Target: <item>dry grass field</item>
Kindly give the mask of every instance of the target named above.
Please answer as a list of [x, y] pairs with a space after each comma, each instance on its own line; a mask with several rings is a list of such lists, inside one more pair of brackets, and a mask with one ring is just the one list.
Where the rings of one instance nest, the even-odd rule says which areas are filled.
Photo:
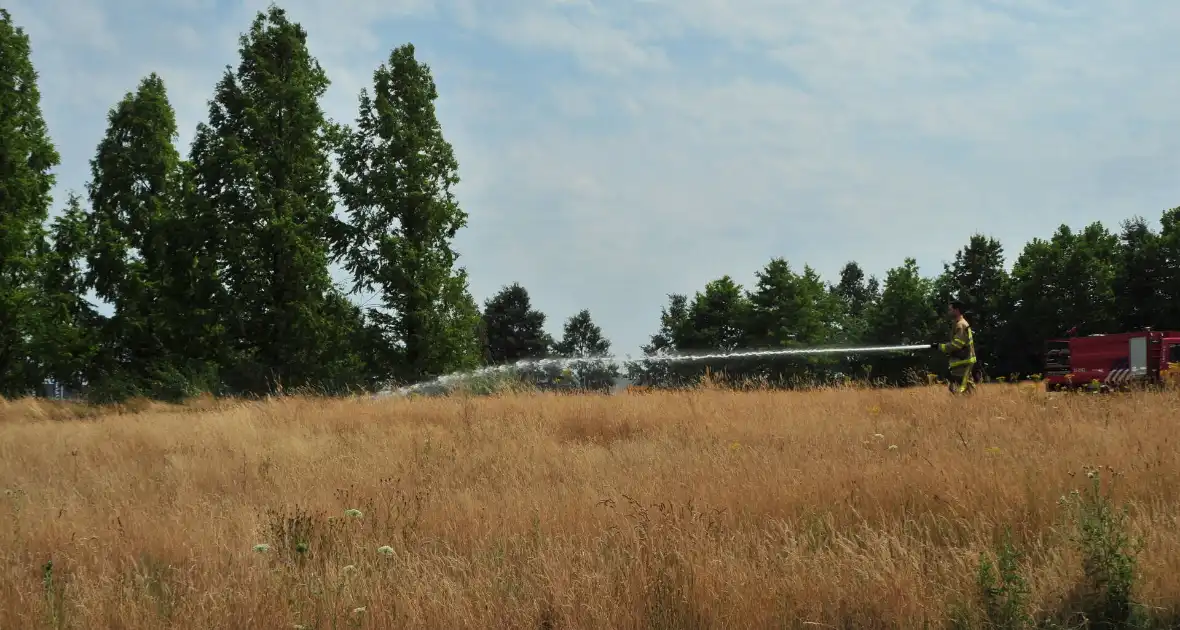
[[988, 386], [971, 399], [954, 399], [942, 389], [735, 393], [708, 390], [607, 397], [548, 395], [417, 400], [289, 400], [261, 403], [207, 403], [178, 408], [151, 405], [111, 412], [34, 402], [0, 402], [0, 629], [23, 628], [863, 628], [1020, 627], [1031, 618], [1047, 627], [1073, 628], [1128, 614], [1138, 627], [1175, 627], [1180, 615], [1180, 394], [1048, 395], [1030, 387]]

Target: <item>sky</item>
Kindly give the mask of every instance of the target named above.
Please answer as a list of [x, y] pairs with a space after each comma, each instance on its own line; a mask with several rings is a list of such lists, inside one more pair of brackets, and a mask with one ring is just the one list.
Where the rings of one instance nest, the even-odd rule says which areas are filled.
[[[1011, 261], [1033, 237], [1048, 237], [1062, 222], [1078, 228], [1098, 219], [1113, 228], [1135, 214], [1153, 221], [1180, 201], [1180, 3], [1140, 0], [494, 0], [287, 0], [278, 4], [308, 30], [310, 47], [333, 83], [322, 103], [329, 118], [346, 123], [356, 119], [358, 95], [393, 48], [410, 41], [432, 70], [440, 92], [438, 115], [460, 163], [459, 201], [470, 217], [455, 242], [479, 303], [514, 281], [526, 287], [555, 336], [568, 316], [586, 307], [620, 354], [636, 354], [653, 332], [669, 293], [694, 293], [725, 273], [749, 288], [757, 271], [774, 257], [785, 257], [797, 271], [808, 263], [831, 282], [850, 259], [879, 277], [912, 256], [926, 275], [936, 275], [975, 232], [1000, 239]], [[84, 192], [90, 160], [105, 129], [107, 110], [151, 71], [163, 76], [180, 123], [179, 148], [185, 153], [218, 79], [238, 59], [237, 38], [270, 0], [5, 0], [6, 7], [30, 35], [48, 124], [62, 157], [55, 197], [58, 211], [70, 190]]]

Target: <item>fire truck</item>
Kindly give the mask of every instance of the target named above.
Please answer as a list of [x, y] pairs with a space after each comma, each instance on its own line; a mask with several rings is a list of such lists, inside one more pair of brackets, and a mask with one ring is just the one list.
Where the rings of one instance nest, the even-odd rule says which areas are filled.
[[1044, 381], [1047, 391], [1084, 388], [1097, 388], [1103, 391], [1122, 390], [1137, 385], [1160, 385], [1167, 381], [1180, 382], [1180, 331], [1155, 331], [1148, 329], [1137, 332], [1080, 336], [1049, 340], [1046, 348]]

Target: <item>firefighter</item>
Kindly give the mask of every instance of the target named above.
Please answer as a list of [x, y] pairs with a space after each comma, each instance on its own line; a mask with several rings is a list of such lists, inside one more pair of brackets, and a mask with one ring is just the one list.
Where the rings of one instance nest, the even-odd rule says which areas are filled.
[[962, 314], [962, 304], [956, 300], [949, 303], [948, 316], [951, 321], [951, 340], [946, 343], [935, 343], [931, 346], [948, 355], [950, 376], [949, 389], [954, 394], [973, 393], [975, 389], [973, 374], [976, 358], [972, 331], [969, 324]]

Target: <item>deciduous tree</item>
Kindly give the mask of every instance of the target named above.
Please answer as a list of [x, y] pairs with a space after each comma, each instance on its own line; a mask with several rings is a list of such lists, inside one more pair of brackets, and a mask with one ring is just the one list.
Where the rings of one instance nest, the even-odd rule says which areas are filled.
[[60, 163], [60, 157], [50, 138], [41, 110], [38, 77], [30, 57], [30, 41], [22, 27], [17, 26], [6, 9], [0, 8], [0, 396], [17, 396], [35, 391], [45, 376], [44, 359], [32, 355], [33, 346], [45, 347], [34, 338], [41, 314], [37, 309], [39, 252], [46, 236], [44, 226], [52, 201], [50, 192], [56, 179], [50, 171]]
[[130, 92], [108, 112], [108, 128], [90, 164], [88, 231], [91, 235], [86, 286], [114, 307], [114, 315], [106, 322], [103, 351], [99, 360], [97, 380], [92, 386], [115, 398], [138, 395], [178, 397], [192, 393], [182, 384], [189, 378], [171, 362], [181, 337], [171, 325], [178, 322], [168, 316], [182, 311], [165, 305], [173, 244], [169, 242], [169, 227], [175, 227], [183, 187], [180, 157], [174, 143], [177, 133], [175, 116], [162, 79], [154, 73], [142, 80], [134, 93]]
[[330, 178], [331, 128], [319, 103], [330, 82], [307, 46], [307, 34], [302, 26], [289, 20], [284, 10], [274, 6], [257, 15], [249, 32], [240, 38], [240, 62], [236, 70], [227, 69], [210, 104], [209, 123], [198, 126], [192, 158], [202, 221], [213, 219], [218, 225], [204, 236], [218, 239], [226, 298], [224, 323], [228, 336], [226, 379], [234, 390], [252, 392], [307, 386], [318, 387], [348, 379], [341, 371], [357, 366], [357, 353], [348, 343], [359, 323], [340, 310], [328, 269], [330, 250], [342, 244], [342, 226], [335, 217]]
[[480, 361], [478, 309], [468, 290], [466, 270], [455, 266], [458, 256], [450, 244], [467, 219], [452, 190], [459, 181], [458, 164], [452, 147], [444, 137], [434, 106], [438, 93], [428, 65], [415, 59], [415, 48], [408, 43], [391, 51], [388, 61], [374, 72], [372, 94], [362, 90], [356, 129], [343, 129], [340, 168], [336, 183], [350, 218], [350, 238], [344, 259], [355, 280], [354, 290], [379, 290], [384, 311], [376, 316], [388, 350], [389, 370], [407, 381], [417, 381], [476, 366]]
[[553, 345], [553, 339], [544, 329], [546, 315], [532, 307], [530, 296], [525, 288], [517, 282], [507, 286], [486, 301], [482, 319], [482, 325], [486, 362], [493, 365], [513, 363], [521, 360], [542, 358], [548, 355]]
[[588, 309], [584, 309], [569, 318], [565, 323], [561, 340], [554, 344], [553, 352], [556, 356], [579, 360], [574, 364], [569, 366], [567, 372], [580, 387], [593, 390], [602, 390], [612, 387], [619, 373], [618, 365], [606, 359], [610, 353], [611, 343], [603, 334], [601, 328], [594, 323]]

